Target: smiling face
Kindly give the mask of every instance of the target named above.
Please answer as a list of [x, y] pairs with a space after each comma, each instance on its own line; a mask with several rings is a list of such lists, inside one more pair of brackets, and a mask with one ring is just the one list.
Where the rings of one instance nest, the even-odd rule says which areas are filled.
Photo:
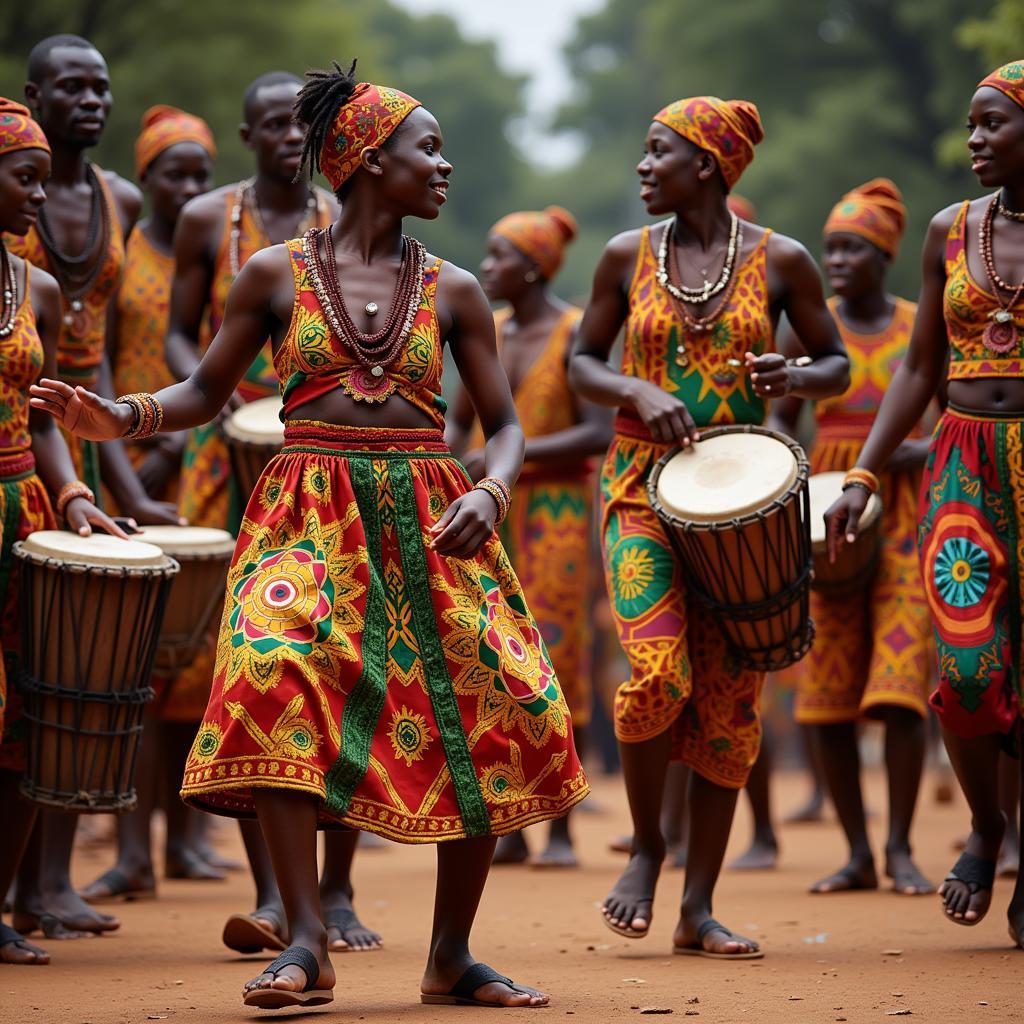
[[969, 112], [967, 145], [971, 155], [972, 169], [982, 185], [989, 188], [1012, 184], [1024, 184], [1024, 110], [998, 89], [986, 86], [978, 89], [972, 99]]
[[652, 122], [646, 136], [643, 156], [636, 169], [641, 181], [640, 196], [649, 214], [658, 215], [674, 212], [685, 208], [693, 203], [703, 182], [719, 172], [712, 156], [660, 122]]
[[529, 272], [534, 271], [534, 281], [538, 280], [534, 264], [511, 241], [500, 235], [492, 234], [488, 237], [485, 256], [480, 265], [479, 272], [481, 284], [485, 293], [490, 300], [514, 302], [532, 283], [526, 279]]
[[300, 167], [303, 138], [302, 128], [292, 120], [294, 102], [301, 85], [296, 82], [283, 82], [259, 89], [251, 105], [249, 121], [241, 126], [240, 133], [243, 142], [255, 155], [257, 168], [260, 172], [283, 182], [291, 183]]
[[204, 148], [195, 142], [180, 142], [168, 147], [152, 161], [142, 177], [142, 186], [150, 198], [154, 215], [169, 225], [175, 224], [182, 208], [190, 200], [208, 191], [213, 181], [213, 161]]
[[835, 293], [847, 299], [855, 299], [883, 287], [885, 274], [890, 261], [888, 256], [866, 239], [854, 233], [837, 231], [829, 233], [825, 238], [824, 263], [830, 286]]
[[39, 211], [46, 199], [43, 186], [50, 174], [51, 162], [49, 154], [42, 149], [28, 149], [0, 155], [0, 230], [19, 236], [25, 235], [36, 223]]
[[443, 140], [438, 122], [427, 110], [419, 106], [410, 113], [377, 153], [380, 185], [383, 196], [397, 207], [403, 216], [411, 216], [435, 220], [447, 198], [448, 180], [454, 168], [441, 154]]
[[93, 147], [99, 142], [113, 103], [107, 67], [102, 55], [93, 48], [60, 46], [54, 48], [47, 57], [46, 71], [37, 82], [27, 82], [25, 89], [26, 99], [50, 144], [81, 148]]

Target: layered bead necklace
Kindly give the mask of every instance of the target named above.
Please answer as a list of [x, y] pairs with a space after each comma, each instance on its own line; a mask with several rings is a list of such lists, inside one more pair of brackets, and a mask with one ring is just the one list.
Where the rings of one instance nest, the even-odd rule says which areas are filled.
[[[255, 178], [250, 178], [237, 183], [230, 218], [229, 265], [232, 278], [237, 277], [241, 267], [240, 252], [241, 223], [244, 207], [249, 207], [259, 233], [266, 238], [270, 239], [261, 218], [255, 192]], [[320, 205], [321, 201], [314, 188], [310, 188], [303, 216], [295, 232], [295, 237], [300, 237], [319, 220]]]
[[[18, 306], [17, 283], [13, 262], [4, 244], [0, 238], [0, 278], [3, 282], [3, 290], [2, 307], [0, 307], [0, 338], [5, 338], [11, 335], [15, 327]], [[28, 271], [26, 266], [26, 276]]]
[[[997, 272], [994, 261], [992, 236], [994, 219], [997, 211], [1002, 212], [1001, 198], [998, 192], [992, 198], [983, 216], [979, 237], [979, 250], [993, 296], [998, 304], [998, 308], [989, 313], [989, 322], [983, 333], [983, 343], [991, 351], [1001, 354], [1014, 350], [1019, 343], [1019, 333], [1012, 310], [1018, 303], [1024, 290], [1024, 279], [1018, 286], [1013, 286], [1004, 281]], [[1004, 304], [1000, 292], [1011, 294], [1010, 300]]]
[[[403, 235], [401, 263], [389, 313], [384, 325], [379, 331], [368, 335], [357, 328], [348, 310], [338, 281], [334, 244], [331, 226], [321, 229], [312, 228], [303, 236], [303, 251], [313, 287], [320, 305], [333, 331], [360, 364], [375, 377], [382, 377], [403, 350], [421, 303], [426, 254], [424, 246], [416, 239]], [[377, 312], [376, 303], [367, 303], [366, 312], [371, 316]], [[321, 241], [325, 255], [321, 256]]]

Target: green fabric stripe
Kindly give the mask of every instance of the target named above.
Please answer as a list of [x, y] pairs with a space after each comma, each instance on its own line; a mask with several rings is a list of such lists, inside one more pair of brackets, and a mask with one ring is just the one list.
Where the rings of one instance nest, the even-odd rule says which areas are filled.
[[297, 445], [287, 444], [282, 450], [281, 454], [316, 454], [333, 456], [358, 460], [364, 459], [385, 460], [407, 460], [416, 458], [435, 459], [445, 459], [456, 461], [453, 455], [448, 451], [436, 452], [404, 450], [390, 451], [342, 450], [311, 445]]
[[[1000, 488], [1008, 529], [1007, 571], [1009, 586], [1009, 610], [1012, 658], [1010, 668], [1011, 684], [1019, 697], [1021, 693], [1021, 680], [1019, 670], [1021, 651], [1021, 621], [1019, 565], [1018, 560], [1018, 538], [1013, 480], [1008, 453], [1007, 434], [1010, 429], [1020, 430], [1020, 423], [996, 422], [994, 431], [996, 440], [996, 464], [998, 469]], [[1024, 467], [1017, 466], [1018, 475], [1024, 471]]]
[[102, 496], [102, 484], [99, 460], [99, 447], [97, 442], [85, 440], [80, 440], [83, 471], [83, 481], [95, 495], [95, 503], [97, 507], [102, 509], [103, 505]]
[[13, 563], [13, 549], [21, 513], [21, 496], [18, 482], [32, 475], [30, 471], [15, 477], [6, 478], [0, 481], [0, 490], [2, 490], [4, 503], [2, 533], [0, 537], [0, 595], [6, 595], [8, 582]]
[[435, 719], [438, 725], [466, 836], [478, 836], [490, 833], [490, 820], [467, 741], [435, 616], [411, 470], [407, 460], [391, 466], [391, 478], [395, 500], [396, 521], [405, 585], [413, 613], [413, 631], [417, 639]]
[[366, 538], [369, 578], [361, 649], [364, 668], [359, 679], [346, 700], [341, 725], [341, 747], [338, 758], [326, 776], [326, 806], [332, 813], [341, 814], [347, 810], [356, 788], [365, 776], [368, 766], [371, 742], [382, 711], [386, 695], [387, 626], [386, 615], [386, 598], [381, 548], [381, 532], [378, 513], [377, 492], [371, 461], [366, 458], [350, 459], [349, 471]]

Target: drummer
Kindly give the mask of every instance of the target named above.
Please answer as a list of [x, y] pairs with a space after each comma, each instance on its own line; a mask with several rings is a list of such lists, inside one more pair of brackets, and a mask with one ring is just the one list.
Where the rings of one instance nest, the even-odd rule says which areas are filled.
[[[211, 130], [204, 120], [172, 106], [154, 106], [145, 112], [134, 150], [137, 179], [150, 204], [149, 215], [135, 226], [126, 244], [125, 268], [110, 315], [108, 354], [113, 367], [115, 389], [119, 394], [154, 390], [173, 382], [163, 355], [173, 268], [172, 239], [182, 206], [211, 187], [216, 149]], [[155, 884], [150, 845], [150, 818], [161, 786], [168, 790], [162, 802], [167, 818], [164, 872], [169, 878], [222, 879], [223, 873], [206, 862], [186, 840], [186, 814], [192, 818], [191, 831], [198, 835], [200, 814], [185, 810], [176, 794], [176, 779], [208, 697], [212, 666], [208, 659], [194, 671], [186, 670], [178, 680], [160, 680], [164, 687], [146, 720], [146, 739], [140, 746], [136, 775], [138, 805], [134, 810], [117, 816], [118, 856], [116, 865], [87, 886], [81, 893], [91, 903], [152, 893]], [[163, 435], [158, 441], [126, 443], [127, 451], [150, 498], [176, 503], [181, 459], [186, 433]]]
[[[798, 723], [812, 727], [829, 791], [850, 847], [848, 863], [810, 888], [814, 894], [878, 888], [878, 879], [867, 831], [859, 774], [858, 723], [864, 717], [885, 723], [885, 754], [889, 799], [889, 826], [885, 849], [885, 872], [897, 894], [920, 895], [935, 891], [911, 858], [910, 832], [924, 763], [928, 688], [931, 680], [930, 618], [916, 557], [917, 496], [929, 439], [918, 429], [889, 457], [882, 486], [884, 514], [878, 570], [858, 592], [835, 595], [813, 590], [811, 612], [817, 635], [809, 655], [793, 669], [797, 682], [795, 714]], [[917, 305], [886, 292], [886, 275], [896, 256], [907, 216], [899, 189], [889, 179], [874, 179], [845, 194], [832, 210], [824, 227], [824, 266], [834, 293], [828, 304], [851, 360], [851, 386], [842, 396], [815, 403], [817, 432], [811, 455], [811, 473], [844, 472], [852, 468], [891, 379], [905, 356]], [[794, 435], [801, 401], [787, 398], [772, 410], [783, 431]], [[797, 355], [801, 346], [788, 330], [779, 337], [780, 350]]]
[[[689, 847], [682, 913], [672, 941], [679, 952], [736, 957], [761, 956], [757, 941], [736, 935], [712, 918], [712, 897], [732, 823], [737, 796], [757, 756], [760, 741], [759, 700], [764, 674], [736, 667], [713, 620], [690, 599], [661, 526], [647, 499], [646, 481], [658, 457], [675, 445], [689, 446], [699, 440], [701, 426], [764, 422], [768, 400], [793, 393], [815, 399], [841, 392], [848, 382], [847, 361], [811, 256], [795, 241], [736, 218], [727, 207], [728, 196], [764, 135], [756, 106], [748, 102], [697, 96], [672, 103], [657, 113], [647, 131], [644, 158], [639, 162], [640, 195], [650, 213], [670, 219], [612, 238], [600, 261], [570, 367], [571, 384], [584, 398], [620, 409], [601, 479], [606, 578], [619, 636], [633, 670], [617, 693], [615, 717], [634, 829], [631, 861], [602, 906], [606, 924], [625, 937], [646, 935], [665, 846], [658, 822], [669, 759], [681, 759], [692, 768]], [[794, 366], [774, 350], [774, 325], [784, 310], [812, 357], [809, 366]], [[621, 370], [613, 370], [606, 361], [620, 328], [626, 327]]]
[[[25, 766], [25, 753], [17, 729], [20, 704], [11, 684], [18, 671], [20, 589], [12, 575], [17, 571], [12, 545], [34, 531], [55, 528], [58, 521], [50, 502], [54, 495], [57, 514], [75, 531], [88, 536], [93, 525], [120, 536], [126, 535], [95, 507], [92, 491], [76, 477], [67, 445], [50, 417], [30, 409], [28, 388], [42, 375], [55, 376], [57, 347], [62, 318], [59, 286], [51, 275], [7, 251], [2, 234], [22, 236], [34, 225], [45, 199], [43, 184], [50, 175], [50, 147], [42, 130], [23, 106], [0, 96], [0, 282], [0, 404], [7, 414], [0, 421], [0, 594], [4, 595], [0, 611], [0, 818], [4, 832], [0, 848], [0, 896], [8, 892], [36, 818], [36, 806], [18, 797], [19, 777]], [[0, 962], [14, 964], [48, 964], [48, 954], [0, 920]]]

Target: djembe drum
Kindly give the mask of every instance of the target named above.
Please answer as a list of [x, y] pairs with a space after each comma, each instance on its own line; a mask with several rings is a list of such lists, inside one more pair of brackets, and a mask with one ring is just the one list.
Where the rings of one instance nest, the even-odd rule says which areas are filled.
[[280, 398], [273, 396], [243, 405], [227, 418], [222, 428], [230, 454], [231, 465], [243, 509], [254, 491], [261, 474], [274, 455], [278, 454], [284, 443], [284, 430], [280, 415], [282, 404]]
[[21, 565], [23, 645], [19, 676], [28, 734], [28, 766], [21, 783], [22, 794], [39, 804], [82, 812], [125, 811], [135, 806], [134, 769], [145, 704], [153, 698], [149, 677], [167, 595], [179, 565], [155, 546], [101, 534], [85, 537], [63, 531], [39, 531], [13, 546]]
[[871, 579], [877, 568], [881, 537], [883, 505], [878, 495], [871, 495], [859, 522], [857, 539], [852, 543], [844, 542], [838, 545], [835, 563], [828, 560], [826, 525], [824, 519], [825, 512], [840, 497], [845, 474], [841, 472], [827, 472], [811, 476], [809, 482], [811, 513], [810, 531], [813, 563], [812, 588], [826, 594], [839, 595], [860, 589]]
[[743, 425], [702, 430], [700, 441], [690, 449], [677, 448], [660, 457], [648, 481], [648, 496], [682, 563], [687, 586], [715, 618], [742, 665], [760, 671], [776, 671], [800, 659], [810, 647], [814, 634], [808, 611], [811, 564], [809, 525], [808, 464], [800, 445], [765, 428]]

